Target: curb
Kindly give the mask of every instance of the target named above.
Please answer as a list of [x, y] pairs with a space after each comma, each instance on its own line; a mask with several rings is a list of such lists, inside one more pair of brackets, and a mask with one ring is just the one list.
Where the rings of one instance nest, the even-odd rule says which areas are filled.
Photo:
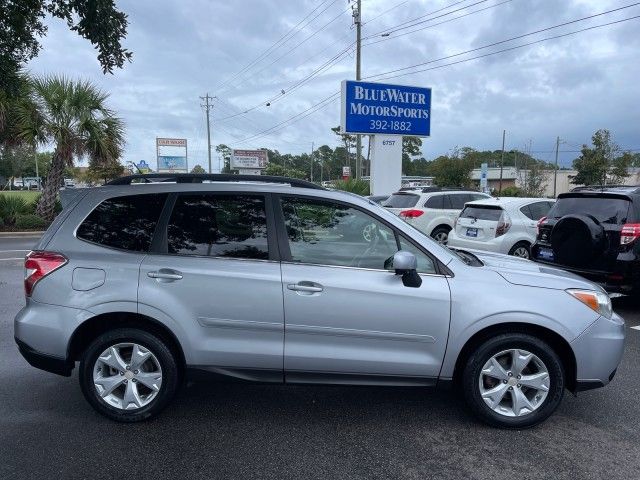
[[13, 236], [22, 237], [41, 236], [46, 232], [42, 231], [23, 231], [21, 232], [0, 232], [0, 238], [5, 237]]

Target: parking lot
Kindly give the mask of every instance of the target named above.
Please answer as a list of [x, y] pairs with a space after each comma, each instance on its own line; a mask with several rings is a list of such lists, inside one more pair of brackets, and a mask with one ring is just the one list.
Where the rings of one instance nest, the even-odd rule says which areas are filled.
[[189, 383], [176, 400], [159, 418], [143, 424], [125, 425], [113, 423], [96, 414], [81, 396], [76, 374], [67, 379], [32, 368], [19, 354], [13, 339], [13, 318], [24, 302], [22, 286], [22, 257], [37, 238], [4, 236], [0, 241], [0, 479], [24, 478], [183, 478], [366, 478], [511, 479], [517, 478], [570, 479], [581, 478], [640, 479], [640, 444], [639, 413], [640, 377], [638, 370], [640, 328], [640, 305], [629, 299], [615, 299], [614, 308], [628, 321], [627, 344], [624, 358], [613, 383], [605, 388], [579, 394], [577, 398], [567, 393], [559, 410], [544, 425], [528, 431], [505, 431], [493, 429], [477, 422], [454, 393], [405, 388], [293, 387], [208, 383]]

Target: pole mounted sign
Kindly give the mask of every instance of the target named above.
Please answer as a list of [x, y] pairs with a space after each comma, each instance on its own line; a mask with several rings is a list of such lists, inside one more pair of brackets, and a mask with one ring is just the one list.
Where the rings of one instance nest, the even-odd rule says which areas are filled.
[[233, 149], [230, 164], [231, 169], [238, 169], [240, 174], [255, 175], [260, 175], [263, 169], [267, 168], [268, 162], [268, 154], [266, 150], [247, 150]]
[[171, 138], [156, 138], [157, 160], [157, 171], [162, 173], [167, 172], [188, 172], [187, 153], [187, 139]]
[[422, 87], [384, 84], [377, 83], [345, 80], [342, 84], [341, 123], [341, 132], [351, 134], [374, 134], [415, 136], [426, 137], [430, 136], [431, 102], [431, 89]]

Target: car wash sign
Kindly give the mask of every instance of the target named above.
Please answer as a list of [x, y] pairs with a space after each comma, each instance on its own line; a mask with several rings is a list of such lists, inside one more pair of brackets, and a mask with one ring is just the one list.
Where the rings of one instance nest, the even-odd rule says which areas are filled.
[[426, 137], [430, 136], [431, 100], [431, 89], [421, 87], [396, 85], [346, 80], [342, 82], [341, 127], [342, 133], [356, 134], [374, 134], [415, 136]]

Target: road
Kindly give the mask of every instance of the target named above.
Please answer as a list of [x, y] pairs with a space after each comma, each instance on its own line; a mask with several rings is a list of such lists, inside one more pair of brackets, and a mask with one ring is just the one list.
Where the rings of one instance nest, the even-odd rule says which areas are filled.
[[[500, 431], [477, 423], [453, 392], [403, 388], [300, 387], [205, 383], [189, 384], [159, 418], [140, 425], [120, 425], [100, 417], [85, 402], [78, 387], [77, 376], [63, 378], [31, 368], [18, 353], [13, 340], [13, 317], [23, 304], [21, 261], [5, 259], [21, 256], [36, 241], [32, 239], [0, 239], [0, 479], [105, 479], [110, 478], [207, 479], [221, 478], [244, 479], [332, 478], [341, 479], [403, 478], [416, 479], [634, 479], [640, 478], [640, 377], [639, 373], [640, 331], [629, 328], [625, 356], [614, 382], [606, 388], [582, 393], [576, 398], [567, 393], [557, 413], [541, 427], [524, 431]], [[640, 326], [640, 306], [627, 299], [616, 299], [615, 308], [631, 326]]]

